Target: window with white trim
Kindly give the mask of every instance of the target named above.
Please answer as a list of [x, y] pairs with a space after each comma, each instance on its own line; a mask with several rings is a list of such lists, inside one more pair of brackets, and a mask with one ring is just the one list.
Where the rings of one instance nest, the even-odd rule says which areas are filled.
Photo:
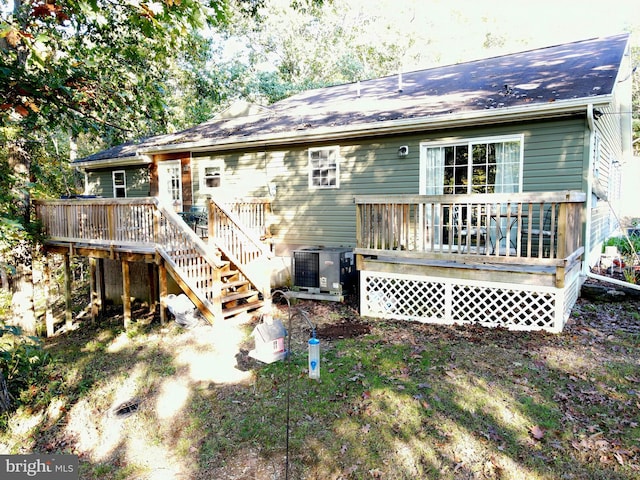
[[224, 173], [224, 160], [206, 160], [201, 163], [200, 172], [200, 190], [204, 193], [210, 193], [221, 186]]
[[113, 192], [114, 198], [126, 198], [126, 173], [123, 169], [119, 171], [112, 171], [113, 188]]
[[491, 137], [443, 143], [435, 142], [422, 144], [420, 193], [430, 195], [486, 193], [512, 193], [521, 191], [522, 179], [523, 145], [522, 135], [515, 136]]
[[309, 187], [314, 189], [339, 188], [339, 146], [331, 146], [333, 147], [313, 148], [309, 149]]

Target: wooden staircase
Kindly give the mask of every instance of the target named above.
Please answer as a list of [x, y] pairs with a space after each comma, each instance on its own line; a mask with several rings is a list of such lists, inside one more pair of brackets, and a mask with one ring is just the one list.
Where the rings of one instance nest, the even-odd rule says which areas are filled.
[[253, 311], [262, 308], [265, 304], [265, 300], [262, 295], [241, 273], [230, 261], [225, 261], [226, 265], [221, 270], [221, 292], [222, 318], [227, 319], [243, 313]]
[[[158, 203], [158, 211], [161, 215], [161, 229], [166, 235], [166, 241], [159, 244], [159, 253], [165, 260], [170, 271], [182, 289], [208, 320], [212, 322], [217, 318], [226, 319], [261, 309], [270, 299], [268, 261], [270, 253], [264, 244], [253, 233], [243, 226], [241, 220], [228, 208], [223, 205], [212, 202], [209, 207], [209, 217], [207, 242], [200, 238], [176, 213]], [[177, 243], [182, 245], [178, 250], [171, 247]]]
[[[122, 255], [137, 254], [153, 259], [164, 267], [209, 322], [228, 319], [246, 312], [257, 311], [270, 301], [270, 276], [269, 263], [270, 251], [255, 232], [258, 226], [264, 227], [264, 210], [260, 211], [262, 215], [245, 215], [247, 202], [233, 206], [219, 205], [213, 202], [209, 205], [207, 241], [203, 240], [173, 209], [162, 204], [156, 197], [128, 199], [84, 199], [35, 201], [36, 213], [49, 245], [56, 245], [64, 251], [74, 252], [81, 248], [90, 248], [90, 254], [113, 256], [117, 253]], [[233, 210], [239, 205], [245, 205], [240, 214]], [[253, 230], [250, 225], [256, 218], [255, 224]]]

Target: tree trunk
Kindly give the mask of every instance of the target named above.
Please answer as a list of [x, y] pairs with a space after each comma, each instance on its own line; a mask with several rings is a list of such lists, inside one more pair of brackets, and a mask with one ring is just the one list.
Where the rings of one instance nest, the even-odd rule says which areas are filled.
[[[34, 301], [34, 290], [32, 269], [33, 265], [33, 246], [28, 235], [25, 235], [21, 241], [14, 248], [12, 252], [13, 256], [12, 260], [16, 269], [16, 276], [13, 283], [12, 310], [13, 316], [13, 323], [21, 327], [27, 334], [34, 335], [36, 331], [36, 321]], [[31, 157], [24, 142], [16, 141], [9, 148], [9, 164], [14, 173], [19, 193], [15, 206], [17, 215], [22, 219], [22, 224], [26, 230], [30, 224], [30, 195], [28, 186], [31, 179], [30, 177]]]
[[0, 413], [6, 412], [10, 409], [11, 405], [11, 396], [8, 390], [5, 378], [1, 370], [0, 371]]

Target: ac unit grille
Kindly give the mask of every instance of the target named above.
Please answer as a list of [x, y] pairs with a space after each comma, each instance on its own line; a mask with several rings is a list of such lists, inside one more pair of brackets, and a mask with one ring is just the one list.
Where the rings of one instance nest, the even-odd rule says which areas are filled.
[[317, 288], [319, 287], [319, 256], [317, 252], [296, 251], [294, 254], [295, 273], [294, 284], [295, 286]]

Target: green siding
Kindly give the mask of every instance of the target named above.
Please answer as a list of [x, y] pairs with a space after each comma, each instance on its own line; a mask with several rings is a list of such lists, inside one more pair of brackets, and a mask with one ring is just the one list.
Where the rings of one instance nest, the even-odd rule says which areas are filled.
[[599, 188], [594, 187], [595, 191], [602, 192], [603, 196], [598, 198], [592, 206], [591, 214], [592, 220], [590, 234], [591, 245], [595, 247], [608, 238], [617, 227], [611, 210], [616, 210], [618, 206], [618, 200], [617, 196], [619, 185], [616, 185], [613, 192], [609, 191], [609, 186], [610, 177], [615, 174], [612, 170], [616, 168], [612, 162], [623, 162], [623, 154], [621, 141], [622, 135], [622, 116], [613, 108], [603, 108], [604, 115], [593, 122], [600, 141], [600, 156], [594, 159], [597, 177], [594, 173], [594, 184], [599, 183]]
[[[585, 165], [588, 158], [589, 137], [585, 119], [572, 119], [499, 125], [495, 127], [471, 128], [383, 138], [369, 138], [347, 142], [307, 145], [293, 147], [287, 150], [268, 150], [221, 154], [213, 152], [193, 153], [191, 166], [194, 203], [203, 204], [208, 194], [225, 201], [246, 197], [265, 197], [275, 190], [272, 206], [274, 221], [271, 229], [277, 245], [295, 246], [355, 246], [355, 208], [353, 197], [357, 195], [374, 195], [419, 194], [420, 143], [430, 141], [451, 141], [490, 136], [524, 134], [524, 150], [523, 191], [528, 192], [572, 189], [584, 190], [586, 185]], [[311, 189], [308, 184], [308, 147], [340, 146], [340, 186], [336, 189]], [[224, 162], [224, 168], [220, 186], [208, 192], [201, 191], [200, 178], [203, 166], [209, 160]], [[127, 169], [128, 196], [148, 196], [148, 176], [146, 168]], [[111, 170], [90, 173], [90, 183], [95, 194], [112, 197]], [[402, 144], [409, 147], [409, 155], [399, 159], [397, 151]], [[138, 177], [146, 181], [135, 182]]]
[[146, 197], [150, 195], [150, 185], [148, 168], [145, 166], [137, 166], [133, 167], [121, 167], [110, 169], [93, 170], [87, 172], [87, 193], [91, 195], [95, 195], [107, 198], [114, 198], [112, 174], [113, 171], [125, 171], [126, 179], [126, 192], [128, 198], [142, 197]]
[[[262, 168], [250, 168], [254, 189], [257, 177], [264, 178], [263, 191], [269, 181], [277, 185], [277, 193], [273, 205], [276, 220], [272, 230], [278, 242], [291, 245], [355, 246], [355, 206], [352, 199], [356, 195], [372, 195], [417, 194], [419, 190], [420, 143], [424, 141], [452, 140], [511, 134], [524, 134], [524, 158], [523, 191], [555, 191], [569, 189], [582, 190], [585, 176], [583, 168], [588, 141], [584, 119], [567, 120], [502, 126], [494, 128], [466, 129], [454, 132], [436, 133], [379, 139], [367, 139], [357, 143], [340, 143], [340, 189], [312, 190], [308, 188], [307, 147], [287, 151], [279, 165], [272, 164], [273, 152], [256, 154], [256, 164]], [[409, 156], [402, 158], [397, 157], [397, 149], [402, 145], [409, 146]], [[335, 145], [330, 143], [321, 146]]]

